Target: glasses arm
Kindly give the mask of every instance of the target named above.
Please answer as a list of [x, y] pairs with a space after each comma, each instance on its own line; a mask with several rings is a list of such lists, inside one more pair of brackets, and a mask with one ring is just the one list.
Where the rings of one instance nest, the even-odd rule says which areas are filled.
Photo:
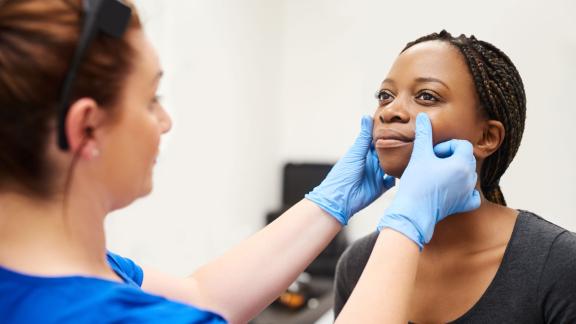
[[84, 57], [94, 38], [100, 31], [114, 38], [121, 38], [125, 33], [131, 18], [131, 8], [119, 0], [84, 0], [84, 23], [82, 27], [80, 39], [64, 81], [60, 98], [57, 121], [57, 136], [58, 146], [65, 151], [69, 149], [69, 145], [66, 134], [66, 118], [70, 107], [70, 103], [73, 86], [80, 66]]

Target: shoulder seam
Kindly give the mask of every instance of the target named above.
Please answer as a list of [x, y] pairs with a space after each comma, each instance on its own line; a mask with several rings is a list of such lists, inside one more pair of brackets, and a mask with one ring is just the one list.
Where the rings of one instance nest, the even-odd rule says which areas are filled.
[[544, 271], [547, 267], [548, 262], [551, 252], [551, 251], [559, 237], [565, 233], [570, 232], [567, 230], [563, 230], [563, 231], [557, 234], [554, 238], [554, 239], [550, 245], [547, 252], [546, 258], [543, 264], [538, 278], [538, 282], [536, 294], [537, 300], [541, 299], [540, 298], [540, 292], [542, 280], [543, 274], [544, 276]]

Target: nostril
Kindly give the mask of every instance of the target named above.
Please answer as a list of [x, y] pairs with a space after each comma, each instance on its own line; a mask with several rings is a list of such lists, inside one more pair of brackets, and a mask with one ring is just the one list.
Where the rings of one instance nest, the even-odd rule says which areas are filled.
[[391, 120], [391, 122], [401, 122], [402, 120], [403, 119], [399, 116], [393, 116]]
[[379, 117], [378, 117], [381, 123], [385, 123], [385, 121], [383, 117], [381, 116], [383, 115], [379, 115]]

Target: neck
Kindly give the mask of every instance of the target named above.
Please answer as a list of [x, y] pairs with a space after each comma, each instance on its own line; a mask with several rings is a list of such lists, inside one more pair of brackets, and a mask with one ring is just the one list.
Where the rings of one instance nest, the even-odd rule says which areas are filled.
[[0, 194], [0, 253], [0, 265], [18, 271], [36, 275], [51, 276], [80, 275], [114, 278], [106, 260], [106, 252], [104, 228], [104, 220], [107, 210], [85, 191], [74, 191], [81, 188], [73, 188], [70, 192], [65, 207], [62, 197], [49, 200], [37, 199], [13, 192]]
[[425, 248], [425, 252], [432, 252], [465, 254], [476, 253], [500, 247], [508, 242], [516, 220], [517, 211], [503, 206], [492, 203], [482, 197], [481, 207], [473, 211], [469, 212], [456, 214], [449, 216], [437, 224], [435, 228], [433, 237], [431, 241]]

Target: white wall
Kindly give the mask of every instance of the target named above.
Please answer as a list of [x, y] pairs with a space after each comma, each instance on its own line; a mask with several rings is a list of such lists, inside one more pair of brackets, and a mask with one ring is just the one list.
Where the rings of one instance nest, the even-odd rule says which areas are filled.
[[[425, 34], [445, 28], [454, 34], [471, 33], [498, 46], [512, 58], [524, 79], [528, 101], [528, 117], [521, 151], [500, 183], [510, 206], [533, 211], [576, 232], [576, 148], [575, 144], [576, 101], [572, 98], [576, 84], [576, 3], [570, 0], [540, 2], [487, 0], [474, 2], [458, 1], [298, 0], [148, 0], [140, 2], [150, 35], [159, 49], [167, 73], [163, 92], [175, 122], [174, 129], [163, 144], [162, 156], [156, 172], [156, 189], [151, 196], [111, 216], [108, 225], [110, 248], [169, 272], [183, 274], [212, 258], [260, 227], [265, 212], [279, 206], [280, 166], [285, 161], [335, 161], [350, 145], [357, 133], [361, 114], [372, 113], [375, 106], [373, 94], [394, 59], [405, 43]], [[350, 227], [353, 238], [371, 231], [393, 192], [356, 217]]]
[[152, 195], [130, 207], [111, 215], [107, 224], [109, 248], [123, 253], [143, 263], [177, 274], [186, 274], [236, 243], [262, 226], [265, 212], [276, 207], [278, 193], [277, 130], [278, 75], [277, 70], [280, 46], [275, 36], [280, 34], [281, 6], [273, 1], [253, 0], [239, 2], [215, 0], [197, 1], [162, 1], [150, 0], [138, 2], [142, 7], [142, 15], [153, 41], [158, 47], [166, 74], [161, 92], [165, 98], [165, 105], [173, 117], [174, 125], [170, 134], [164, 139], [161, 156], [155, 174], [155, 189]]
[[[373, 94], [385, 76], [394, 59], [407, 42], [429, 33], [446, 29], [456, 35], [463, 33], [491, 42], [508, 54], [515, 63], [524, 80], [528, 100], [526, 129], [520, 152], [500, 183], [509, 206], [533, 211], [548, 219], [576, 231], [576, 133], [576, 101], [571, 98], [576, 88], [576, 1], [557, 1], [433, 1], [325, 0], [287, 0], [284, 16], [284, 39], [283, 93], [280, 109], [282, 130], [280, 140], [280, 156], [284, 159], [295, 157], [306, 159], [336, 158], [345, 151], [359, 128], [359, 116], [364, 113], [372, 113], [376, 106]], [[386, 205], [385, 201], [368, 210], [367, 216], [352, 223], [353, 236], [362, 235], [373, 228], [381, 211]]]

